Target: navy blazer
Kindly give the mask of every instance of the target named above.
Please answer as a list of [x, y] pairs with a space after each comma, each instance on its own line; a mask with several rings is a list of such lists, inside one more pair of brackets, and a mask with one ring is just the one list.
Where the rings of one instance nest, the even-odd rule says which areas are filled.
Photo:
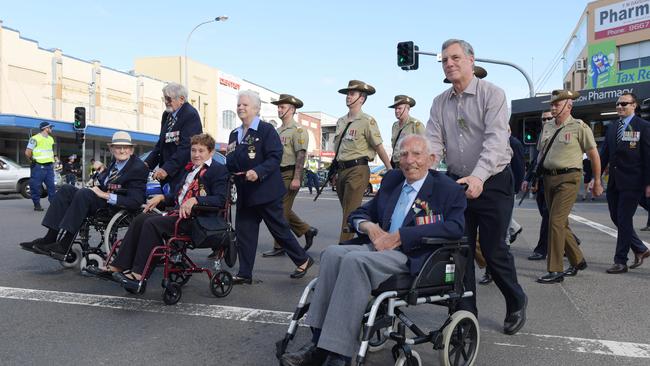
[[[273, 125], [260, 120], [257, 131], [249, 128], [241, 143], [237, 143], [237, 129], [233, 130], [229, 137], [229, 146], [227, 156], [227, 168], [232, 174], [253, 170], [258, 174], [258, 180], [254, 182], [246, 181], [244, 175], [236, 175], [235, 179], [238, 195], [238, 200], [237, 204], [246, 207], [272, 202], [284, 196], [286, 192], [280, 171], [280, 164], [283, 152], [283, 147], [278, 134]], [[248, 142], [253, 142], [249, 146]]]
[[509, 139], [510, 146], [513, 151], [513, 155], [510, 163], [513, 175], [514, 187], [514, 191], [516, 195], [519, 191], [524, 178], [525, 172], [525, 165], [524, 148], [521, 142], [516, 138], [511, 135]]
[[[216, 207], [221, 208], [225, 206], [226, 200], [229, 193], [228, 184], [229, 178], [229, 174], [225, 166], [213, 160], [211, 164], [202, 177], [197, 173], [194, 179], [199, 179], [199, 185], [205, 189], [206, 195], [196, 197], [199, 205], [204, 206]], [[183, 169], [183, 174], [178, 176], [173, 183], [169, 192], [165, 197], [165, 206], [170, 207], [178, 208], [178, 196], [181, 192], [187, 176], [189, 172]], [[211, 213], [205, 215], [217, 215], [217, 213]]]
[[639, 132], [639, 142], [623, 141], [617, 144], [616, 139], [618, 121], [610, 125], [607, 131], [605, 141], [602, 146], [600, 152], [602, 170], [609, 164], [609, 177], [607, 189], [613, 188], [620, 191], [625, 190], [633, 190], [641, 192], [650, 184], [650, 123], [635, 115], [628, 125], [626, 131], [630, 131]]
[[172, 128], [171, 133], [177, 132], [178, 136], [166, 142], [168, 112], [164, 112], [162, 116], [159, 138], [154, 148], [145, 160], [150, 169], [159, 166], [167, 172], [169, 178], [165, 181], [173, 181], [176, 176], [182, 174], [184, 166], [190, 159], [191, 141], [191, 137], [202, 132], [201, 120], [197, 111], [190, 103], [186, 102], [180, 107], [176, 116], [177, 120]]
[[[453, 180], [445, 175], [431, 169], [415, 199], [426, 201], [433, 215], [441, 214], [443, 218], [441, 222], [419, 225], [414, 224], [416, 216], [425, 216], [425, 211], [414, 212], [415, 202], [409, 211], [399, 231], [401, 239], [401, 246], [397, 248], [408, 256], [410, 272], [414, 275], [419, 272], [430, 254], [438, 248], [422, 244], [421, 238], [426, 237], [446, 238], [452, 240], [460, 239], [464, 232], [464, 213], [467, 202], [463, 188]], [[400, 194], [405, 178], [401, 170], [390, 170], [383, 178], [378, 192], [373, 199], [349, 214], [348, 222], [354, 227], [354, 221], [360, 219], [367, 220], [379, 224], [385, 232], [390, 228], [392, 215]], [[369, 243], [368, 237], [361, 233], [357, 243]], [[349, 244], [354, 243], [354, 239]]]
[[127, 162], [111, 185], [105, 185], [104, 182], [115, 164], [115, 160], [100, 174], [97, 179], [100, 185], [99, 187], [103, 192], [112, 191], [117, 195], [117, 205], [122, 206], [130, 210], [135, 210], [139, 209], [146, 199], [146, 185], [148, 178], [149, 171], [143, 162], [137, 157], [132, 155]]

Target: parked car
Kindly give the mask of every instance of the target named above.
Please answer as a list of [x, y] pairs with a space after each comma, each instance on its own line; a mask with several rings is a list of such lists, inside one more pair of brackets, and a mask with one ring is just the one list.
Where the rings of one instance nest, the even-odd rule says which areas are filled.
[[387, 171], [384, 165], [378, 165], [380, 166], [371, 167], [370, 170], [369, 183], [367, 188], [365, 192], [364, 191], [364, 196], [368, 196], [376, 194], [379, 189], [382, 180]]
[[[30, 199], [31, 196], [29, 184], [30, 172], [30, 168], [21, 166], [14, 161], [4, 156], [0, 156], [0, 193], [3, 194], [20, 193], [25, 198]], [[55, 172], [55, 184], [58, 189], [62, 184], [62, 180], [60, 174]], [[47, 197], [47, 190], [44, 184], [42, 185], [41, 196], [43, 198]]]

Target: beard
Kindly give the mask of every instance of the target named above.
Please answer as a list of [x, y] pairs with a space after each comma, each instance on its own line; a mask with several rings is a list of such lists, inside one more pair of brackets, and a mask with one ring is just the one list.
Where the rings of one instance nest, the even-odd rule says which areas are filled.
[[167, 113], [173, 113], [174, 111], [172, 107], [170, 106], [168, 107], [166, 107], [165, 110]]

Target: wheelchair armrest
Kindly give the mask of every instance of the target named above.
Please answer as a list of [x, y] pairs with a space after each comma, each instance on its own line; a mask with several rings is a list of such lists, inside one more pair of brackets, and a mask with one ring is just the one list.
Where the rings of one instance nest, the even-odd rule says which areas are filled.
[[430, 237], [423, 237], [421, 240], [422, 244], [429, 245], [438, 245], [442, 246], [447, 245], [463, 244], [468, 243], [468, 239], [467, 236], [464, 236], [457, 240], [452, 240], [444, 238]]

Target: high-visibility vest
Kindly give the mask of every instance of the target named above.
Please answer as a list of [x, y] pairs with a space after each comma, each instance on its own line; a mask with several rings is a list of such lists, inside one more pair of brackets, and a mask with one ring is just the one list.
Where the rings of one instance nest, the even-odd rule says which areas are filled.
[[308, 162], [308, 169], [312, 171], [313, 172], [317, 172], [318, 170], [318, 161], [317, 161], [314, 159], [310, 159]]
[[31, 137], [37, 142], [32, 151], [32, 159], [39, 164], [54, 163], [54, 154], [53, 150], [54, 140], [51, 136], [44, 137], [43, 135], [39, 133]]

